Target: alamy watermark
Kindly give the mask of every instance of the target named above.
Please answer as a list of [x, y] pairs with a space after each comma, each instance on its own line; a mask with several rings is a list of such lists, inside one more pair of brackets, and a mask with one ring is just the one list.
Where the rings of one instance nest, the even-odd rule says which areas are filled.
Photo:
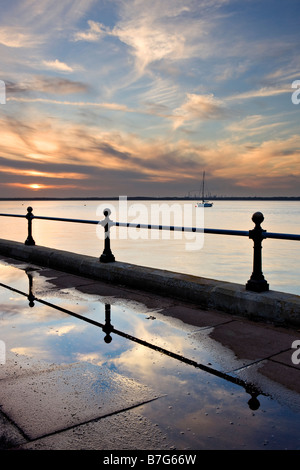
[[1, 365], [5, 364], [6, 360], [6, 346], [4, 341], [0, 340], [0, 365], [3, 364]]
[[293, 104], [298, 105], [300, 102], [300, 96], [299, 98], [300, 92], [300, 80], [294, 80], [292, 84], [292, 88], [298, 88], [297, 90], [292, 93], [292, 95], [291, 99]]
[[6, 104], [6, 91], [5, 82], [2, 80], [0, 80], [0, 104]]
[[[127, 239], [136, 240], [140, 239], [145, 240], [149, 239], [156, 240], [168, 240], [173, 239], [180, 240], [185, 239], [185, 249], [189, 251], [199, 250], [203, 247], [204, 239], [204, 207], [197, 207], [191, 203], [179, 203], [153, 202], [146, 204], [139, 202], [128, 203], [127, 196], [120, 196], [117, 204], [111, 203], [100, 204], [97, 209], [97, 216], [102, 217], [105, 210], [108, 210], [108, 216], [98, 224], [96, 229], [98, 238], [103, 239], [107, 232], [104, 232], [103, 228], [107, 223], [110, 227], [114, 227], [116, 221], [125, 225], [129, 223], [130, 227], [121, 225], [110, 231], [110, 239], [116, 239], [123, 240]], [[190, 230], [197, 227], [197, 231]], [[160, 225], [164, 229], [158, 229]]]
[[294, 340], [292, 344], [292, 348], [297, 350], [294, 352], [293, 353], [291, 359], [293, 364], [298, 365], [300, 364], [300, 340]]

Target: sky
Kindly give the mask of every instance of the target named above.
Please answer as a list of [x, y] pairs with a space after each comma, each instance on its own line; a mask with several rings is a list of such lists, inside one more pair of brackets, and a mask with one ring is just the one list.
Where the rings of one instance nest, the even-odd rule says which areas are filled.
[[299, 180], [300, 172], [300, 53], [300, 0], [60, 0], [1, 0], [0, 29], [0, 121], [0, 197], [32, 198], [37, 197], [116, 197], [120, 196], [177, 197], [198, 194], [205, 170], [207, 193], [218, 196], [300, 196]]

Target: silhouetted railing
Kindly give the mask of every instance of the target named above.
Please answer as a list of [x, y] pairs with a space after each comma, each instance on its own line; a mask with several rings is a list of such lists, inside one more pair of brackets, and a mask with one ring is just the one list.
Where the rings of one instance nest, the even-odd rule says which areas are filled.
[[106, 209], [102, 212], [106, 218], [100, 221], [92, 220], [63, 218], [42, 216], [34, 216], [32, 207], [27, 207], [27, 215], [7, 214], [0, 214], [0, 216], [26, 218], [28, 222], [28, 235], [24, 245], [34, 246], [35, 242], [32, 235], [32, 223], [33, 219], [87, 224], [102, 225], [104, 229], [104, 250], [98, 261], [105, 263], [115, 262], [115, 258], [111, 250], [110, 241], [110, 227], [114, 226], [119, 227], [162, 230], [176, 231], [198, 233], [204, 233], [235, 236], [246, 236], [253, 240], [253, 270], [250, 278], [246, 284], [246, 289], [251, 291], [262, 292], [269, 290], [269, 285], [264, 276], [262, 270], [262, 241], [267, 238], [287, 240], [300, 240], [300, 235], [294, 234], [276, 233], [268, 232], [261, 227], [264, 217], [260, 211], [253, 214], [252, 219], [255, 225], [254, 229], [247, 231], [220, 229], [215, 229], [191, 227], [182, 227], [124, 222], [118, 222], [112, 221], [109, 217], [110, 213], [110, 209]]

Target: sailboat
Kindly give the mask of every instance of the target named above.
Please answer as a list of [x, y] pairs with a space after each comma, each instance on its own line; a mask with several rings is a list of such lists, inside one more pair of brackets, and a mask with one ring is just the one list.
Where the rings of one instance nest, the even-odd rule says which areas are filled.
[[198, 202], [196, 207], [212, 207], [213, 205], [213, 203], [208, 201], [205, 201], [204, 196], [204, 189], [205, 175], [205, 171], [203, 171], [203, 175], [202, 188], [202, 202]]

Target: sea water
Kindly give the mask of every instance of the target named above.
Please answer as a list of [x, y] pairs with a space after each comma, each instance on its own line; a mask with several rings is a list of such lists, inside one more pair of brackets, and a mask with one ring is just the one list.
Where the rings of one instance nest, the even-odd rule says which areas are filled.
[[[107, 207], [111, 210], [111, 219], [115, 221], [182, 226], [193, 226], [209, 228], [247, 231], [255, 227], [251, 219], [253, 214], [259, 210], [265, 217], [261, 227], [269, 232], [299, 234], [300, 220], [299, 201], [214, 201], [213, 207], [197, 209], [195, 201], [179, 200], [127, 200], [125, 196], [117, 200], [98, 201], [94, 200], [40, 201], [0, 201], [0, 213], [21, 214], [26, 215], [28, 206], [33, 207], [33, 215], [41, 216], [81, 219], [97, 221], [103, 220], [103, 209]], [[253, 242], [246, 236], [236, 236], [163, 231], [142, 229], [123, 229], [111, 227], [111, 248], [116, 260], [144, 266], [152, 267], [214, 279], [246, 284], [251, 275], [253, 267]], [[36, 245], [45, 246], [97, 257], [101, 256], [104, 246], [103, 227], [95, 224], [85, 224], [39, 220], [33, 220], [32, 232]], [[300, 295], [299, 279], [300, 241], [267, 239], [263, 243], [263, 273], [270, 286], [270, 289]], [[22, 218], [1, 217], [0, 238], [23, 242], [27, 237], [27, 220]]]

